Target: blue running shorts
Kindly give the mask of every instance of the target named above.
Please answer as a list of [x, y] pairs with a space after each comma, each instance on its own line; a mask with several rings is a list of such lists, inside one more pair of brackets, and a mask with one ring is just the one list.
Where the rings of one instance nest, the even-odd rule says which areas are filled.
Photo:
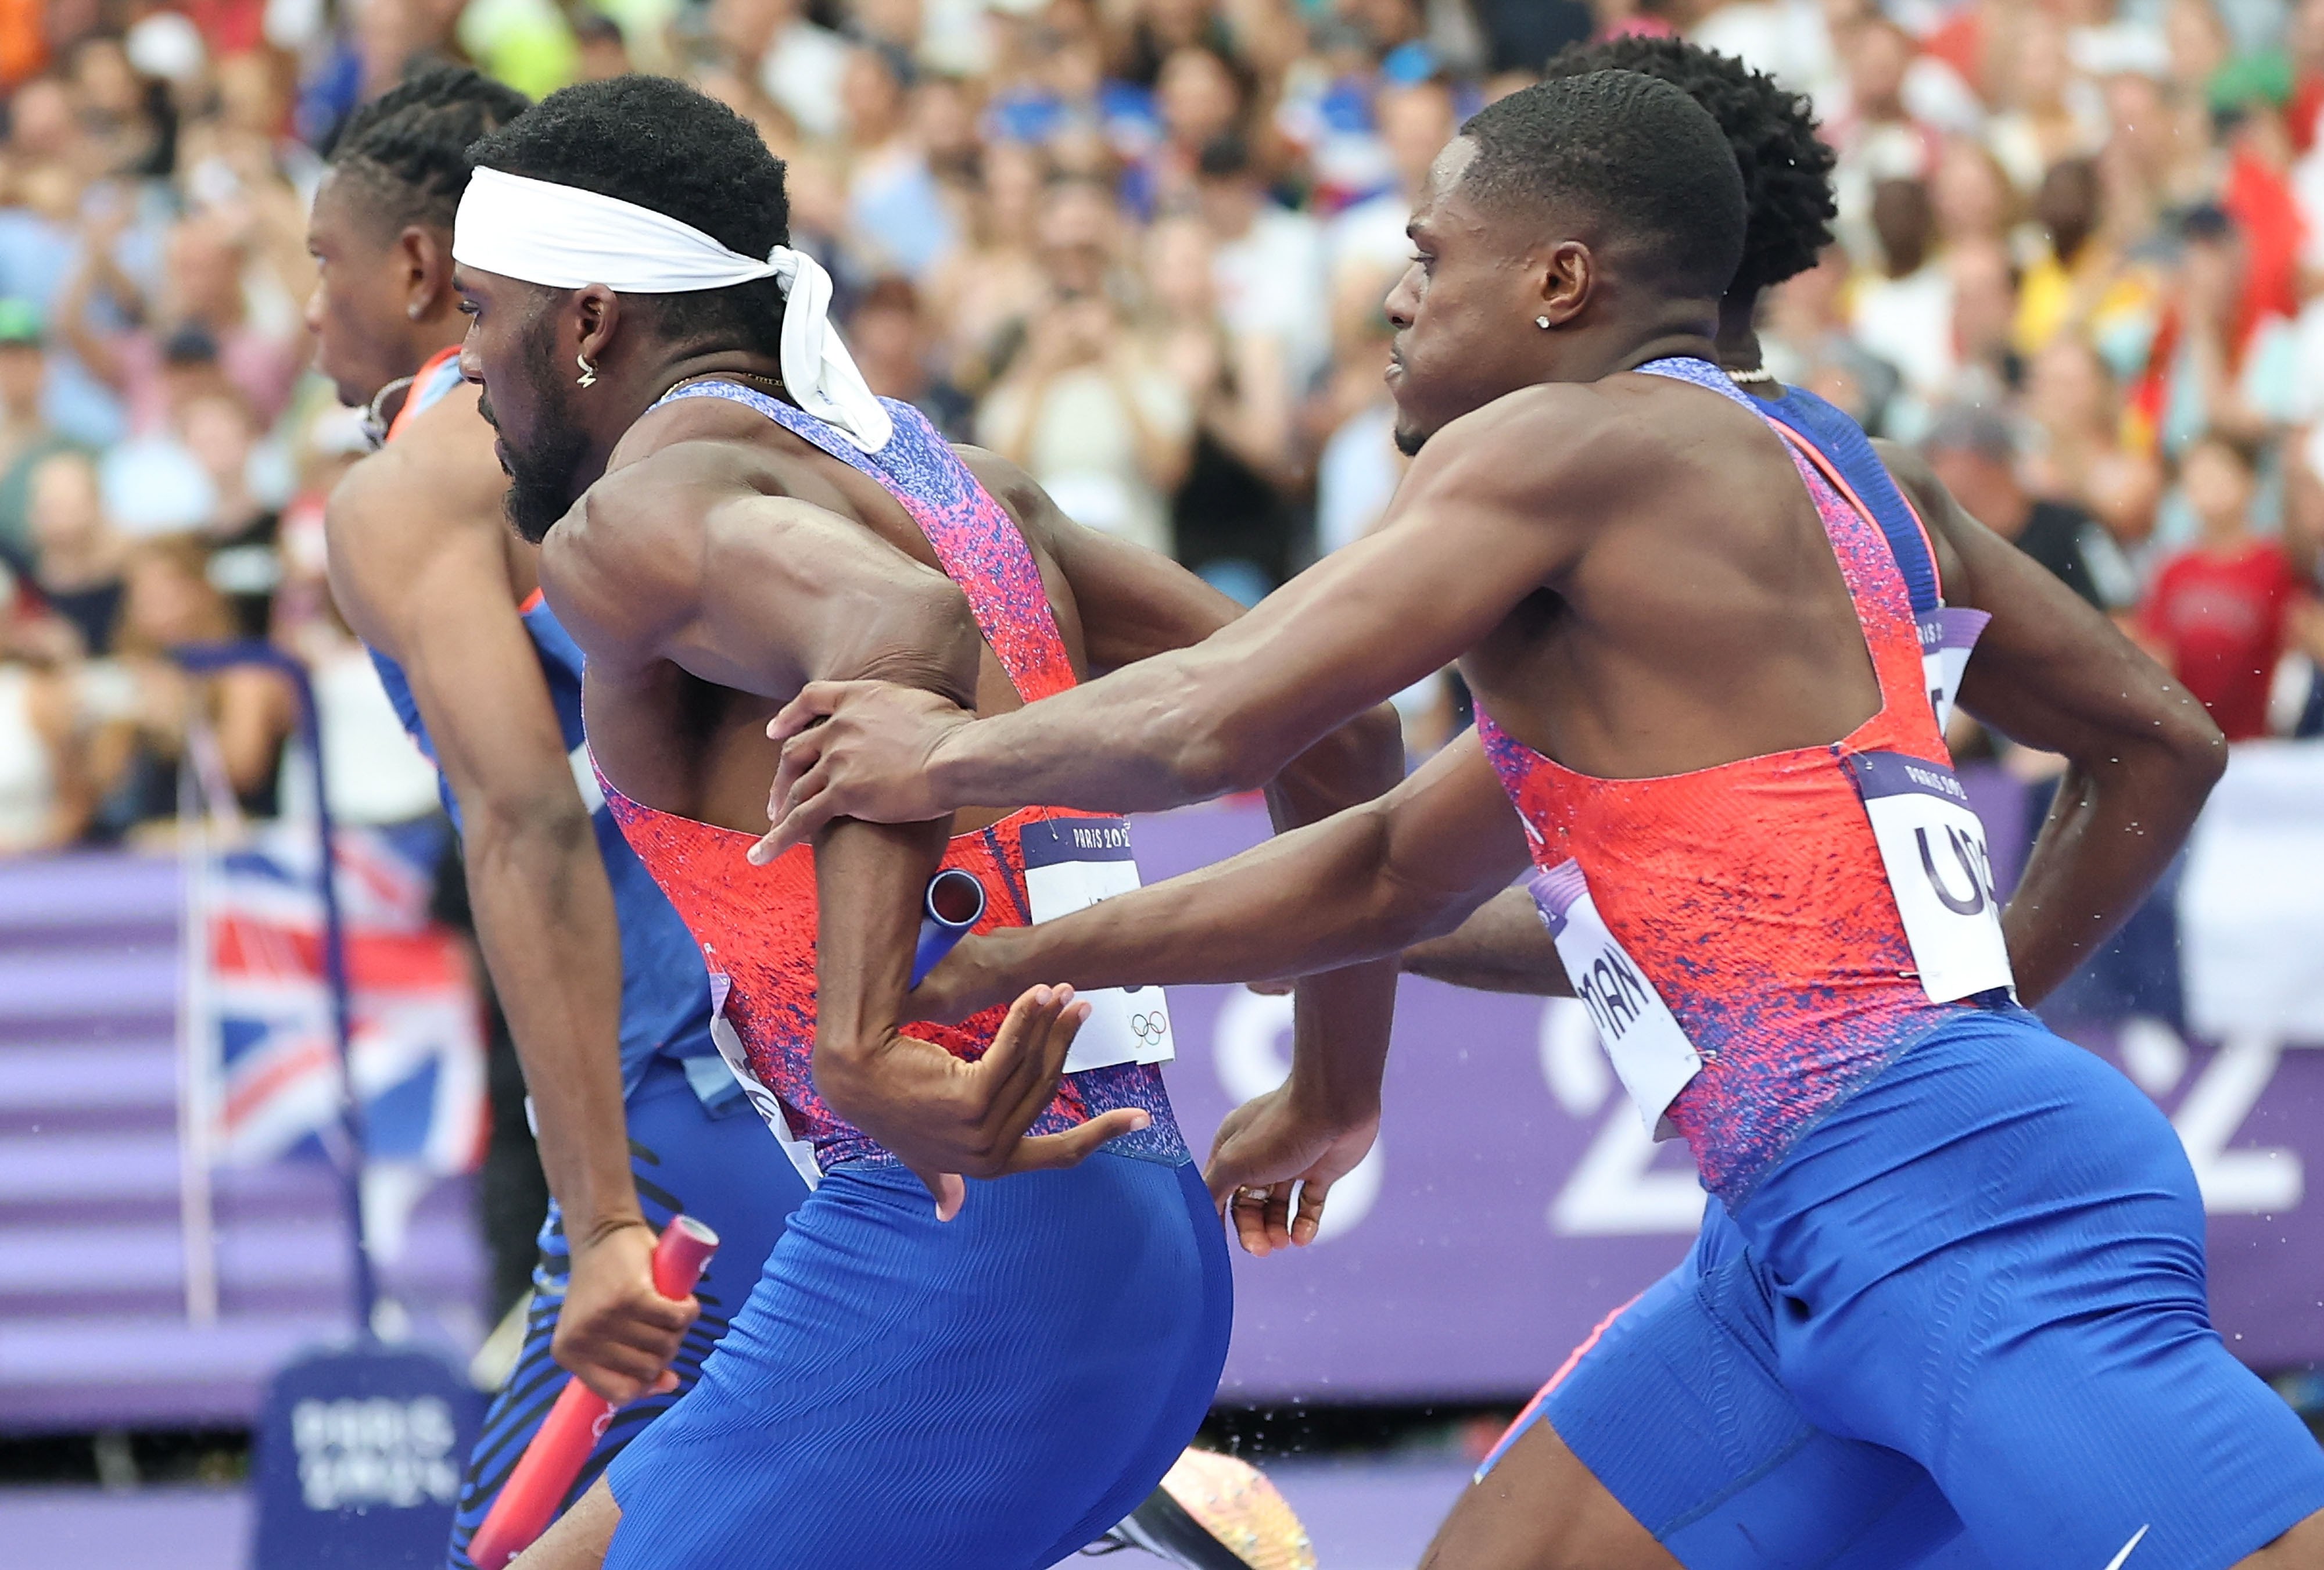
[[616, 1458], [607, 1475], [622, 1513], [606, 1570], [746, 1565], [764, 1570], [877, 1566], [881, 1570], [1046, 1570], [1115, 1524], [1154, 1489], [1206, 1413], [1226, 1352], [1232, 1301], [1222, 1227], [1195, 1168], [1100, 1152], [1075, 1168], [971, 1183], [962, 1212], [940, 1224], [920, 1180], [900, 1168], [856, 1164], [835, 1168], [796, 1214], [689, 1397]]
[[[614, 1416], [564, 1503], [567, 1506], [592, 1484], [613, 1456], [694, 1385], [706, 1357], [752, 1288], [789, 1214], [807, 1196], [803, 1181], [748, 1100], [737, 1093], [715, 1111], [706, 1109], [678, 1062], [656, 1057], [626, 1103], [632, 1168], [642, 1210], [657, 1233], [678, 1212], [698, 1217], [717, 1232], [722, 1242], [696, 1293], [701, 1311], [673, 1364], [681, 1380], [678, 1391], [633, 1402]], [[560, 1216], [553, 1204], [543, 1230], [525, 1341], [512, 1376], [492, 1403], [464, 1481], [451, 1547], [451, 1570], [474, 1570], [465, 1549], [568, 1376], [550, 1357], [550, 1343], [567, 1280], [569, 1256]]]
[[2160, 1110], [2110, 1067], [2012, 1009], [1967, 1015], [1934, 1031], [1813, 1129], [1730, 1213], [1711, 1201], [1692, 1256], [1609, 1324], [1536, 1408], [1587, 1466], [1690, 1570], [1871, 1570], [1925, 1564], [1999, 1570], [2224, 1570], [2324, 1506], [2324, 1453], [2285, 1404], [2232, 1357], [2208, 1320], [2200, 1196], [2181, 1145]]

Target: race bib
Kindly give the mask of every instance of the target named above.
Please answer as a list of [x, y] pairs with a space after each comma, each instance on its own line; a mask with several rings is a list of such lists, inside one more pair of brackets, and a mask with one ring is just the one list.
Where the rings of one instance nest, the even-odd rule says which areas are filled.
[[1588, 1008], [1616, 1072], [1656, 1141], [1676, 1136], [1664, 1113], [1683, 1087], [1700, 1071], [1703, 1062], [1678, 1021], [1641, 970], [1609, 931], [1598, 910], [1578, 863], [1571, 859], [1535, 874], [1528, 883], [1541, 918], [1551, 934], [1576, 997]]
[[1916, 618], [1926, 687], [1941, 735], [1950, 724], [1962, 674], [1979, 635], [1991, 619], [1989, 614], [1971, 609], [1941, 606]]
[[1846, 761], [1864, 803], [1923, 988], [1932, 1002], [1945, 1002], [2014, 984], [1983, 827], [1951, 769], [1893, 752], [1850, 755]]
[[[1032, 921], [1037, 924], [1067, 915], [1140, 886], [1126, 820], [1120, 817], [1056, 818], [1026, 825], [1021, 833], [1024, 873]], [[1070, 1073], [1130, 1063], [1160, 1064], [1175, 1057], [1175, 1043], [1163, 990], [1157, 985], [1081, 993], [1092, 1007], [1064, 1067]]]
[[[810, 1144], [794, 1136], [780, 1100], [755, 1076], [737, 1032], [724, 1012], [732, 989], [731, 978], [713, 968], [709, 974], [713, 1015], [710, 1032], [717, 1050], [751, 1104], [761, 1115], [810, 1190], [819, 1184], [821, 1170]], [[715, 960], [706, 949], [706, 959]]]

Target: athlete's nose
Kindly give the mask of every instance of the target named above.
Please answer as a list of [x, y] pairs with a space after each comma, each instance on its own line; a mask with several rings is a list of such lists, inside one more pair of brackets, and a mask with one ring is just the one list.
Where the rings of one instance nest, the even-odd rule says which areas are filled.
[[1417, 270], [1417, 263], [1408, 267], [1391, 289], [1384, 301], [1384, 311], [1391, 326], [1400, 332], [1411, 328], [1417, 303], [1416, 291], [1412, 287], [1412, 280]]

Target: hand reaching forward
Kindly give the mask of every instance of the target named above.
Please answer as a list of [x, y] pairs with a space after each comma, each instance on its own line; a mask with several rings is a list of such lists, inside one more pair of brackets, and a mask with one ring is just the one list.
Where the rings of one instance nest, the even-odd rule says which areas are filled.
[[1307, 1245], [1317, 1236], [1330, 1187], [1361, 1161], [1378, 1135], [1378, 1113], [1350, 1125], [1333, 1124], [1296, 1108], [1288, 1083], [1237, 1108], [1222, 1123], [1205, 1168], [1205, 1181], [1221, 1213], [1232, 1218], [1242, 1248], [1262, 1257], [1279, 1248]]
[[810, 682], [769, 724], [767, 734], [782, 745], [780, 762], [768, 798], [769, 831], [747, 854], [752, 864], [766, 864], [795, 845], [809, 842], [825, 825], [837, 817], [887, 823], [920, 822], [942, 817], [957, 804], [935, 799], [927, 774], [930, 760], [943, 738], [973, 717], [948, 699], [927, 690], [877, 681]]
[[832, 1108], [895, 1154], [929, 1188], [940, 1220], [951, 1220], [964, 1200], [964, 1176], [988, 1179], [1019, 1172], [1074, 1167], [1111, 1140], [1148, 1127], [1151, 1117], [1140, 1109], [1116, 1109], [1062, 1133], [1028, 1137], [1026, 1131], [1051, 1103], [1074, 1036], [1090, 1011], [1069, 987], [1041, 986], [1019, 996], [991, 1048], [976, 1063], [964, 1062], [934, 1043], [893, 1032], [866, 1052], [831, 1054], [819, 1047], [814, 1066], [817, 1086]]

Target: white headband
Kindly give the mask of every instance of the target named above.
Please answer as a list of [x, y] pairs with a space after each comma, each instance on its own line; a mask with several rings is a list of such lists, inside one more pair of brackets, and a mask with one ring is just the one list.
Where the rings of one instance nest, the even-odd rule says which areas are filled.
[[732, 251], [708, 235], [669, 215], [587, 190], [481, 168], [475, 171], [457, 209], [453, 257], [462, 265], [550, 288], [575, 289], [596, 282], [621, 293], [677, 293], [717, 289], [761, 279], [774, 279], [786, 298], [779, 356], [785, 390], [809, 413], [835, 428], [866, 453], [881, 450], [892, 436], [892, 419], [872, 392], [829, 322], [832, 277], [812, 256], [779, 245], [762, 262]]

